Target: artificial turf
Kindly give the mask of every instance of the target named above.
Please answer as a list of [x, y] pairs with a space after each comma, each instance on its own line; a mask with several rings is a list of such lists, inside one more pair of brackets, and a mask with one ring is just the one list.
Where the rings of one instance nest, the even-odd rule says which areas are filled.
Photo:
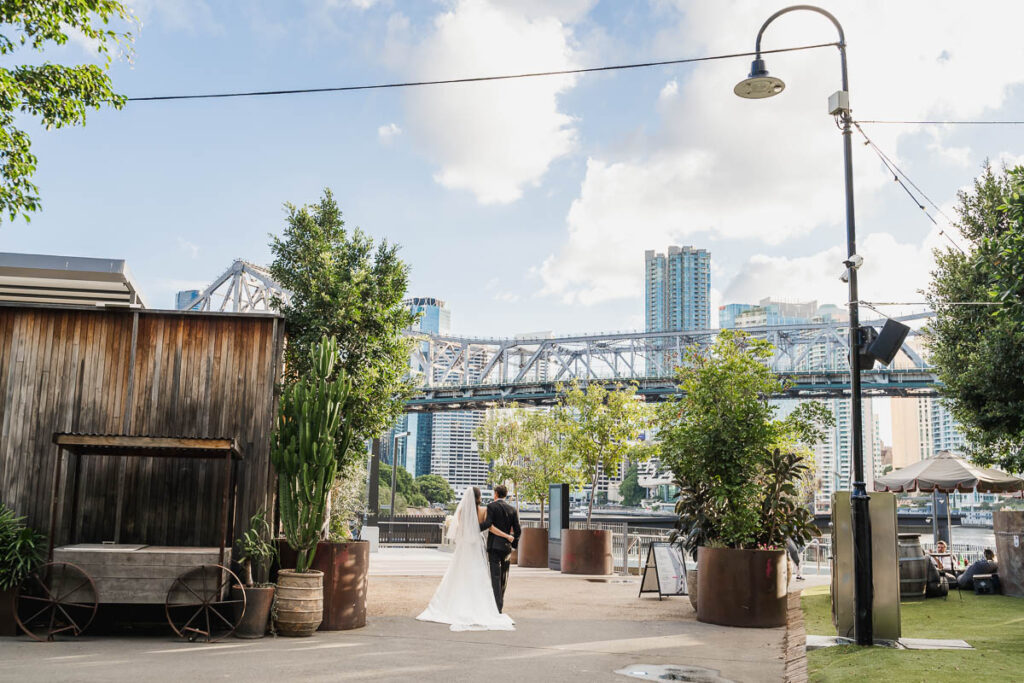
[[[978, 596], [964, 590], [962, 603], [954, 591], [947, 600], [935, 599], [901, 602], [902, 636], [910, 638], [961, 639], [975, 647], [973, 651], [939, 650], [900, 650], [851, 646], [836, 646], [808, 652], [808, 670], [811, 681], [884, 681], [888, 683], [918, 681], [1024, 681], [1024, 598], [989, 595]], [[818, 586], [803, 591], [802, 603], [807, 634], [830, 635], [836, 632], [831, 622], [828, 586]]]

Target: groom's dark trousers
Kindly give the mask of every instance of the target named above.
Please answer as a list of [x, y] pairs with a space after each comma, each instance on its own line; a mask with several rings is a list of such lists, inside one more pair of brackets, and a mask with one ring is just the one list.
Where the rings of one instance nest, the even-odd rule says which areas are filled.
[[514, 542], [493, 534], [488, 533], [487, 550], [492, 586], [498, 611], [503, 612], [503, 600], [508, 578], [511, 552], [517, 546], [521, 533], [521, 529], [517, 512], [506, 500], [500, 499], [488, 504], [486, 518], [480, 526], [481, 530], [487, 530], [492, 526], [514, 536]]

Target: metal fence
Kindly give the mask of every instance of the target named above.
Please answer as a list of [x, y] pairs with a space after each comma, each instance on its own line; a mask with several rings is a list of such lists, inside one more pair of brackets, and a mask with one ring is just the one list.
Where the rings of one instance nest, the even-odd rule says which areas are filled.
[[[801, 570], [805, 573], [821, 574], [830, 572], [832, 556], [831, 540], [828, 535], [808, 542], [801, 552]], [[953, 556], [958, 566], [967, 566], [983, 557], [984, 545], [953, 543], [948, 550]], [[925, 553], [931, 553], [935, 551], [935, 544], [922, 543], [921, 546]]]
[[393, 520], [387, 519], [378, 521], [379, 535], [379, 542], [383, 544], [402, 545], [441, 545], [444, 528], [444, 517], [410, 516], [399, 516]]

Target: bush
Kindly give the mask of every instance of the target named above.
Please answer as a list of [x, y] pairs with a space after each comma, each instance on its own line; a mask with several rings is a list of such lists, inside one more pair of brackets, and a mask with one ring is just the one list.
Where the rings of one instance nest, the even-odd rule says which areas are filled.
[[24, 525], [24, 517], [18, 517], [6, 504], [0, 503], [0, 591], [17, 587], [30, 572], [43, 561], [46, 542], [46, 536]]

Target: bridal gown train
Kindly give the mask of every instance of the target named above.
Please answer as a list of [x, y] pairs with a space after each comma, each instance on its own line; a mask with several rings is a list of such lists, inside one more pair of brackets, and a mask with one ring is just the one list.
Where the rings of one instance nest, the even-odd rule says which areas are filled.
[[416, 619], [449, 624], [451, 631], [485, 630], [514, 630], [514, 622], [509, 616], [498, 612], [493, 593], [482, 534], [480, 533], [474, 494], [470, 486], [464, 494], [454, 516], [448, 536], [455, 540], [456, 546], [450, 565], [427, 607]]

